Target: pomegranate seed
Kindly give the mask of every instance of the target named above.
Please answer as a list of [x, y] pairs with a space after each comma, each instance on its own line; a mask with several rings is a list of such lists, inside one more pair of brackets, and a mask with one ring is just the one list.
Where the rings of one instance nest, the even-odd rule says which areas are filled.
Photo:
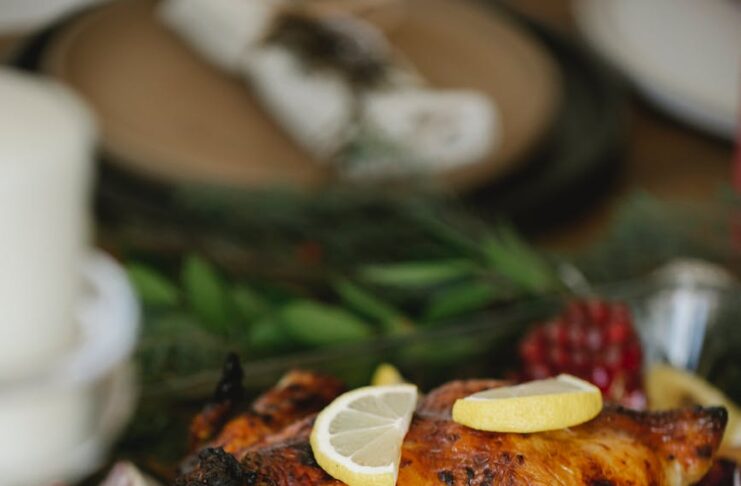
[[611, 322], [607, 329], [607, 337], [609, 342], [619, 344], [624, 343], [628, 338], [630, 334], [630, 329], [629, 324], [625, 321], [621, 320], [618, 320]]
[[617, 370], [621, 368], [623, 364], [623, 353], [621, 348], [617, 346], [610, 346], [604, 354], [604, 364], [611, 370]]
[[571, 362], [572, 364], [571, 369], [577, 374], [582, 374], [586, 371], [587, 367], [588, 359], [586, 353], [578, 350], [571, 353]]
[[637, 390], [641, 391], [642, 379], [640, 374], [634, 373], [627, 373], [626, 376], [626, 388], [630, 393]]
[[543, 363], [545, 356], [545, 351], [543, 346], [539, 340], [531, 338], [521, 343], [520, 352], [521, 358], [525, 361], [531, 363]]
[[604, 324], [607, 322], [610, 315], [610, 305], [602, 301], [596, 300], [592, 300], [587, 303], [587, 311], [591, 319], [598, 324]]
[[603, 393], [607, 391], [610, 385], [610, 376], [606, 368], [598, 366], [592, 370], [591, 378], [591, 382], [600, 389]]
[[560, 346], [564, 346], [568, 341], [568, 332], [567, 327], [564, 322], [560, 320], [555, 320], [557, 321], [553, 321], [546, 326], [546, 334], [548, 338], [551, 342], [556, 344]]
[[568, 330], [568, 336], [570, 344], [574, 349], [579, 349], [584, 347], [586, 336], [585, 330], [581, 326], [571, 325]]
[[629, 371], [637, 371], [640, 369], [642, 354], [640, 347], [637, 343], [633, 343], [626, 348], [623, 353], [623, 368]]
[[551, 350], [550, 355], [550, 363], [558, 369], [566, 369], [570, 364], [570, 357], [568, 352], [561, 348], [556, 347]]
[[603, 336], [602, 332], [598, 329], [594, 328], [590, 328], [586, 334], [586, 345], [589, 350], [593, 351], [598, 351], [602, 349], [604, 342]]

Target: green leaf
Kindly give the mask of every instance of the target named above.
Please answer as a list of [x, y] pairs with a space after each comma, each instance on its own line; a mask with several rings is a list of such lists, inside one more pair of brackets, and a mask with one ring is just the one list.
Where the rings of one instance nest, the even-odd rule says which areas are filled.
[[481, 245], [486, 259], [491, 268], [510, 281], [521, 287], [524, 291], [535, 294], [541, 294], [558, 289], [560, 285], [554, 269], [550, 266], [546, 260], [521, 239], [509, 225], [501, 225], [498, 229], [496, 234], [491, 235], [483, 240]]
[[231, 322], [231, 309], [225, 282], [221, 278], [211, 264], [197, 256], [189, 256], [185, 263], [182, 272], [182, 280], [188, 302], [195, 313], [207, 328], [213, 331], [224, 333], [228, 330]]
[[160, 307], [171, 307], [177, 305], [179, 298], [179, 292], [175, 284], [155, 270], [142, 264], [132, 263], [127, 266], [127, 273], [133, 285], [145, 306]]
[[274, 317], [265, 317], [253, 325], [250, 329], [248, 343], [251, 349], [260, 352], [275, 353], [290, 348], [293, 343], [293, 341], [280, 321]]
[[258, 293], [252, 289], [244, 285], [237, 285], [232, 291], [232, 301], [238, 316], [249, 324], [264, 316], [269, 311], [270, 307], [269, 303]]
[[493, 285], [485, 282], [477, 281], [472, 281], [459, 284], [444, 290], [433, 295], [432, 299], [424, 313], [425, 320], [434, 321], [458, 316], [481, 310], [492, 304], [501, 294]]
[[340, 297], [343, 303], [350, 309], [365, 317], [378, 323], [384, 332], [392, 334], [404, 333], [413, 329], [413, 324], [403, 313], [391, 305], [385, 302], [367, 290], [348, 280], [340, 278], [334, 280], [333, 285], [334, 290]]
[[303, 300], [299, 300], [288, 304], [279, 311], [279, 316], [289, 335], [298, 342], [305, 345], [318, 346], [360, 341], [370, 338], [373, 334], [371, 327], [353, 315], [339, 308]]
[[473, 276], [476, 274], [476, 267], [470, 260], [454, 259], [448, 260], [417, 262], [409, 262], [389, 264], [368, 265], [360, 269], [360, 275], [363, 280], [378, 285], [405, 288], [426, 288]]
[[477, 244], [477, 242], [456, 228], [445, 222], [438, 216], [429, 213], [429, 210], [421, 209], [414, 214], [415, 222], [431, 236], [449, 246], [451, 250], [461, 253], [471, 258], [480, 258], [481, 251]]

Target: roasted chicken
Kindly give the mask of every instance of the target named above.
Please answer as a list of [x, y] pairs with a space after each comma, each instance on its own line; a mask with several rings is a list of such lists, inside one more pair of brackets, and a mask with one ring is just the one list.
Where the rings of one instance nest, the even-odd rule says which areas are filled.
[[[727, 417], [724, 408], [694, 408], [662, 413], [644, 413], [608, 407], [594, 420], [575, 428], [529, 435], [479, 432], [451, 421], [450, 410], [455, 400], [476, 392], [501, 385], [497, 380], [452, 381], [422, 398], [403, 445], [398, 484], [402, 486], [423, 485], [496, 485], [679, 486], [692, 484], [700, 480], [710, 467], [722, 437]], [[341, 485], [322, 470], [314, 460], [309, 442], [315, 411], [341, 392], [341, 387], [331, 378], [308, 373], [288, 374], [277, 388], [258, 400], [252, 410], [229, 422], [220, 433], [193, 456], [176, 482], [176, 486]], [[274, 411], [279, 411], [277, 420], [272, 419]], [[302, 386], [291, 385], [296, 379]]]

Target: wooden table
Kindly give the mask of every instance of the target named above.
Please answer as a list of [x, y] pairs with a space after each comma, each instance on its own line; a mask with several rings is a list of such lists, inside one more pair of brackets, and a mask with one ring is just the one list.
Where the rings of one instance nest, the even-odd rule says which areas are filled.
[[[579, 248], [590, 244], [604, 234], [616, 209], [627, 194], [637, 189], [642, 189], [654, 195], [668, 199], [699, 200], [711, 198], [718, 188], [731, 180], [730, 164], [733, 152], [732, 144], [706, 135], [660, 113], [634, 94], [630, 100], [629, 144], [625, 159], [623, 172], [614, 189], [583, 218], [545, 234], [538, 241], [547, 247], [558, 250]], [[512, 7], [570, 36], [578, 36], [570, 10], [570, 0], [507, 0]]]

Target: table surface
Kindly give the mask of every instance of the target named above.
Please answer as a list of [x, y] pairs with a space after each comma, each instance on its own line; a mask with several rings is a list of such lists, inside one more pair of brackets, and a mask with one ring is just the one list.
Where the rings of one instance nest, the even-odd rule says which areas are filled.
[[[629, 120], [628, 145], [621, 175], [614, 188], [600, 201], [576, 221], [548, 232], [539, 238], [539, 242], [546, 247], [557, 250], [577, 249], [593, 243], [603, 235], [621, 201], [632, 191], [640, 189], [662, 198], [685, 200], [701, 200], [711, 198], [723, 185], [727, 185], [731, 179], [732, 144], [704, 134], [661, 113], [649, 105], [634, 93], [629, 100]], [[566, 35], [579, 37], [570, 10], [570, 0], [506, 0], [513, 8], [554, 28]]]

